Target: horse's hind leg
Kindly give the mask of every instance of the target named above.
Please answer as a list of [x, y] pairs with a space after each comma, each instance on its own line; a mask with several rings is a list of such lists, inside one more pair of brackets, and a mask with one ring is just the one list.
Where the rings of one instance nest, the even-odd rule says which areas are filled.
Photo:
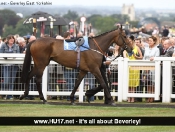
[[19, 97], [20, 101], [21, 100], [26, 97], [29, 93], [29, 84], [30, 80], [29, 78], [25, 85], [25, 89], [24, 94]]
[[36, 71], [35, 66], [30, 72], [26, 83], [25, 84], [25, 91], [23, 95], [21, 95], [19, 99], [21, 100], [26, 97], [29, 93], [29, 84], [32, 77], [36, 74]]
[[43, 104], [47, 102], [44, 97], [42, 91], [42, 85], [41, 87], [42, 79], [42, 75], [38, 75], [40, 76], [36, 76], [36, 81], [35, 79], [37, 87], [37, 88], [39, 95], [40, 99], [43, 100]]
[[40, 99], [43, 100], [43, 104], [47, 102], [44, 97], [42, 91], [42, 86], [41, 85], [42, 81], [42, 77], [44, 69], [45, 68], [42, 69], [41, 67], [40, 69], [38, 68], [37, 74], [35, 80], [37, 88], [39, 95]]
[[84, 71], [81, 70], [77, 77], [75, 82], [75, 86], [73, 90], [72, 91], [71, 95], [70, 96], [71, 104], [74, 105], [75, 104], [74, 101], [74, 97], [76, 90], [77, 92], [78, 87], [80, 84], [82, 80], [87, 73], [88, 72]]

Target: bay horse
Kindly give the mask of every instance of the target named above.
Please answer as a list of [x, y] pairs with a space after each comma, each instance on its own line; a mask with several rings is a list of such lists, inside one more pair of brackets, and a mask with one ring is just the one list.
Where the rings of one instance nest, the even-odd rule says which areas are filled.
[[[59, 39], [49, 38], [40, 38], [36, 40], [28, 44], [28, 45], [24, 60], [21, 78], [22, 83], [25, 83], [25, 90], [24, 94], [20, 96], [20, 100], [27, 96], [29, 92], [29, 84], [30, 80], [34, 75], [35, 77], [36, 84], [40, 99], [43, 100], [43, 104], [47, 102], [44, 98], [42, 91], [41, 85], [43, 72], [46, 66], [49, 65], [51, 59], [52, 60], [66, 67], [75, 68], [77, 67], [76, 60], [77, 62], [77, 52], [73, 50], [64, 50], [63, 40]], [[113, 103], [110, 92], [107, 89], [107, 87], [101, 74], [100, 69], [102, 62], [103, 57], [105, 53], [108, 49], [111, 44], [115, 42], [115, 43], [124, 48], [129, 52], [131, 52], [132, 48], [128, 40], [126, 34], [123, 32], [122, 27], [120, 29], [116, 29], [91, 38], [89, 36], [88, 40], [90, 49], [80, 52], [80, 62], [79, 69], [80, 71], [77, 77], [75, 84], [75, 86], [70, 96], [71, 104], [74, 104], [74, 95], [76, 91], [82, 80], [87, 73], [87, 72], [91, 72], [96, 78], [99, 83], [104, 90], [105, 94], [110, 101], [109, 105]], [[30, 70], [31, 61], [32, 57], [34, 62], [34, 67]]]

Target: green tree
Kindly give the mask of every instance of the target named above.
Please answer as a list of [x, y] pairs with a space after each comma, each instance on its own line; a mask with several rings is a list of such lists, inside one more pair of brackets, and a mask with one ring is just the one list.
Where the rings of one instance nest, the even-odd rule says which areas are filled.
[[19, 34], [20, 36], [24, 36], [28, 34], [32, 34], [32, 30], [33, 28], [32, 24], [23, 24], [23, 21], [26, 19], [22, 19], [19, 21], [18, 22], [15, 27], [14, 29], [13, 26], [11, 26], [5, 25], [4, 28], [3, 37], [5, 37], [10, 34], [14, 34], [12, 35], [16, 34]]
[[140, 21], [131, 21], [130, 20], [129, 25], [133, 27], [137, 27], [139, 22]]
[[95, 24], [94, 22], [94, 27], [96, 27], [100, 34], [101, 33], [102, 33], [110, 30], [116, 27], [114, 26], [116, 22], [116, 19], [110, 16], [104, 16], [106, 17], [102, 17], [96, 20]]
[[2, 17], [0, 15], [0, 35], [2, 35], [4, 24], [6, 22], [4, 22]]
[[88, 23], [91, 23], [93, 28], [94, 28], [96, 29], [98, 33], [96, 34], [100, 34], [103, 33], [107, 31], [109, 31], [115, 28], [115, 23], [118, 23], [120, 19], [119, 20], [117, 15], [105, 16], [97, 15], [93, 15], [87, 18]]
[[16, 34], [15, 30], [14, 30], [13, 26], [8, 26], [6, 23], [4, 26], [4, 31], [2, 36], [5, 37], [9, 36], [7, 35], [12, 35]]
[[87, 21], [91, 23], [93, 26], [95, 24], [96, 20], [102, 18], [102, 16], [98, 14], [94, 14], [96, 15], [89, 16], [87, 19]]
[[110, 16], [113, 17], [117, 19], [119, 23], [123, 24], [127, 21], [129, 21], [129, 16], [127, 15], [118, 14], [114, 14]]
[[33, 26], [32, 24], [23, 24], [24, 19], [21, 19], [17, 24], [15, 29], [17, 33], [21, 36], [23, 36], [27, 34], [32, 34], [33, 30], [32, 32]]
[[69, 10], [67, 14], [63, 15], [63, 18], [67, 18], [67, 19], [75, 21], [80, 19], [79, 18], [79, 17], [77, 13], [78, 12], [72, 11]]
[[4, 33], [3, 32], [3, 29], [5, 24], [9, 26], [12, 26], [14, 29], [16, 25], [21, 18], [17, 15], [16, 14], [15, 12], [7, 9], [3, 9], [5, 10], [0, 10], [0, 22], [1, 20], [0, 25], [0, 34]]

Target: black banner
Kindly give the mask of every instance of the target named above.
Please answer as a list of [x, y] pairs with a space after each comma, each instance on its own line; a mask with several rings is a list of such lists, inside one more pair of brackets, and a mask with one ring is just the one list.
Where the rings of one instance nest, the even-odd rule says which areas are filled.
[[0, 125], [30, 125], [34, 126], [41, 125], [57, 125], [55, 126], [62, 125], [114, 125], [128, 125], [135, 126], [154, 125], [170, 125], [175, 126], [175, 117], [0, 117]]

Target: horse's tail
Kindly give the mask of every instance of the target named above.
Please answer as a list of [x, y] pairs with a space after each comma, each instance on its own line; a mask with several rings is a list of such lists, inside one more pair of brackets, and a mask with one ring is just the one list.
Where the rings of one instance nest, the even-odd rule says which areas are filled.
[[30, 49], [31, 45], [34, 41], [30, 42], [27, 46], [27, 48], [25, 56], [23, 65], [22, 69], [21, 80], [22, 83], [26, 83], [28, 78], [29, 73], [31, 64], [31, 60], [32, 60]]

